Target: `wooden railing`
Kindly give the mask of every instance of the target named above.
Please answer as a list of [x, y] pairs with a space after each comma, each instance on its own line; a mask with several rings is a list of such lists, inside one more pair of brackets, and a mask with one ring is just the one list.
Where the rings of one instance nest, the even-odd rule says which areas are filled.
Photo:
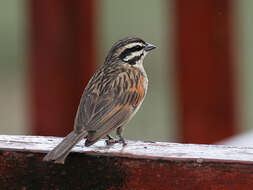
[[115, 144], [111, 146], [106, 146], [103, 140], [88, 148], [83, 146], [84, 140], [74, 147], [73, 152], [68, 157], [64, 165], [45, 162], [42, 159], [46, 152], [50, 151], [56, 144], [60, 142], [61, 138], [36, 136], [12, 136], [0, 135], [0, 189], [20, 189], [24, 190], [43, 189], [77, 189], [102, 190], [107, 189], [112, 190], [125, 189], [136, 190], [134, 189], [150, 190], [148, 189], [157, 190], [161, 189], [172, 190], [227, 190], [249, 190], [253, 189], [253, 148], [247, 147], [236, 147], [217, 145], [180, 144], [174, 143], [127, 141], [127, 146], [123, 147], [119, 144]]

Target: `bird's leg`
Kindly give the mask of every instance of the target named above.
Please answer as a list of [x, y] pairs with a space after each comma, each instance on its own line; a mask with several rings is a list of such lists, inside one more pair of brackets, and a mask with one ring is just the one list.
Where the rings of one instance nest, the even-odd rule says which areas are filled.
[[111, 135], [107, 135], [108, 140], [113, 140], [114, 139]]
[[109, 145], [117, 143], [122, 143], [124, 147], [127, 143], [126, 144], [125, 140], [122, 135], [123, 131], [123, 127], [118, 127], [116, 131], [116, 133], [119, 138], [120, 139], [115, 139], [109, 135], [107, 135], [107, 138], [109, 138], [105, 141], [107, 145]]
[[123, 136], [123, 132], [124, 128], [122, 127], [118, 127], [116, 131], [116, 135], [117, 134], [119, 138], [118, 142], [122, 143], [124, 147], [126, 144], [127, 146], [127, 144]]
[[114, 139], [111, 135], [107, 135], [107, 138], [109, 138], [105, 141], [107, 145], [111, 145], [112, 144], [117, 143], [118, 140]]

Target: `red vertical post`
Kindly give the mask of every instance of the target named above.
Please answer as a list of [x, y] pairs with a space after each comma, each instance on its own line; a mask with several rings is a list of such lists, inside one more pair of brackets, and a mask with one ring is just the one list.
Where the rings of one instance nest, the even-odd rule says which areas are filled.
[[74, 117], [84, 88], [95, 69], [95, 23], [95, 1], [89, 0], [77, 0], [73, 1], [63, 0], [30, 0], [30, 32], [29, 36], [30, 44], [30, 56], [29, 73], [31, 110], [30, 115], [32, 127], [32, 134], [44, 135], [65, 136], [73, 127]]
[[179, 123], [183, 142], [200, 143], [213, 143], [234, 134], [236, 130], [235, 105], [235, 86], [234, 75], [233, 42], [232, 44], [233, 36], [233, 1], [229, 0], [175, 0], [175, 5], [176, 51], [176, 70], [178, 89], [179, 115]]

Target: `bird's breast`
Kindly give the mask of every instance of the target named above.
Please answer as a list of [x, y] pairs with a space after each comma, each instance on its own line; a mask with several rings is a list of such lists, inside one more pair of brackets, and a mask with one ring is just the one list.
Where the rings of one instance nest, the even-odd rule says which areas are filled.
[[145, 95], [147, 90], [148, 84], [147, 78], [146, 76], [142, 74], [141, 76], [140, 74], [139, 84], [138, 82], [137, 88], [138, 94], [142, 96], [144, 98]]
[[145, 97], [147, 91], [148, 85], [148, 81], [145, 71], [137, 70], [137, 73], [135, 74], [136, 78], [135, 80], [136, 84], [134, 88], [132, 90], [136, 92], [137, 94], [137, 96], [135, 96], [135, 101], [134, 106], [136, 109], [136, 111], [139, 109]]

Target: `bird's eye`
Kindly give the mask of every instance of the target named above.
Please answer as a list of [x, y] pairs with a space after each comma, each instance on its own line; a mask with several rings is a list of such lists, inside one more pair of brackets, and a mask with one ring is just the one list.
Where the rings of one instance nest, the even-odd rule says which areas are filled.
[[139, 51], [143, 49], [145, 47], [138, 45], [136, 46], [135, 46], [129, 49], [131, 52]]
[[120, 55], [120, 58], [123, 59], [131, 54], [131, 53], [140, 51], [145, 47], [138, 45], [135, 46], [130, 48], [125, 49]]

